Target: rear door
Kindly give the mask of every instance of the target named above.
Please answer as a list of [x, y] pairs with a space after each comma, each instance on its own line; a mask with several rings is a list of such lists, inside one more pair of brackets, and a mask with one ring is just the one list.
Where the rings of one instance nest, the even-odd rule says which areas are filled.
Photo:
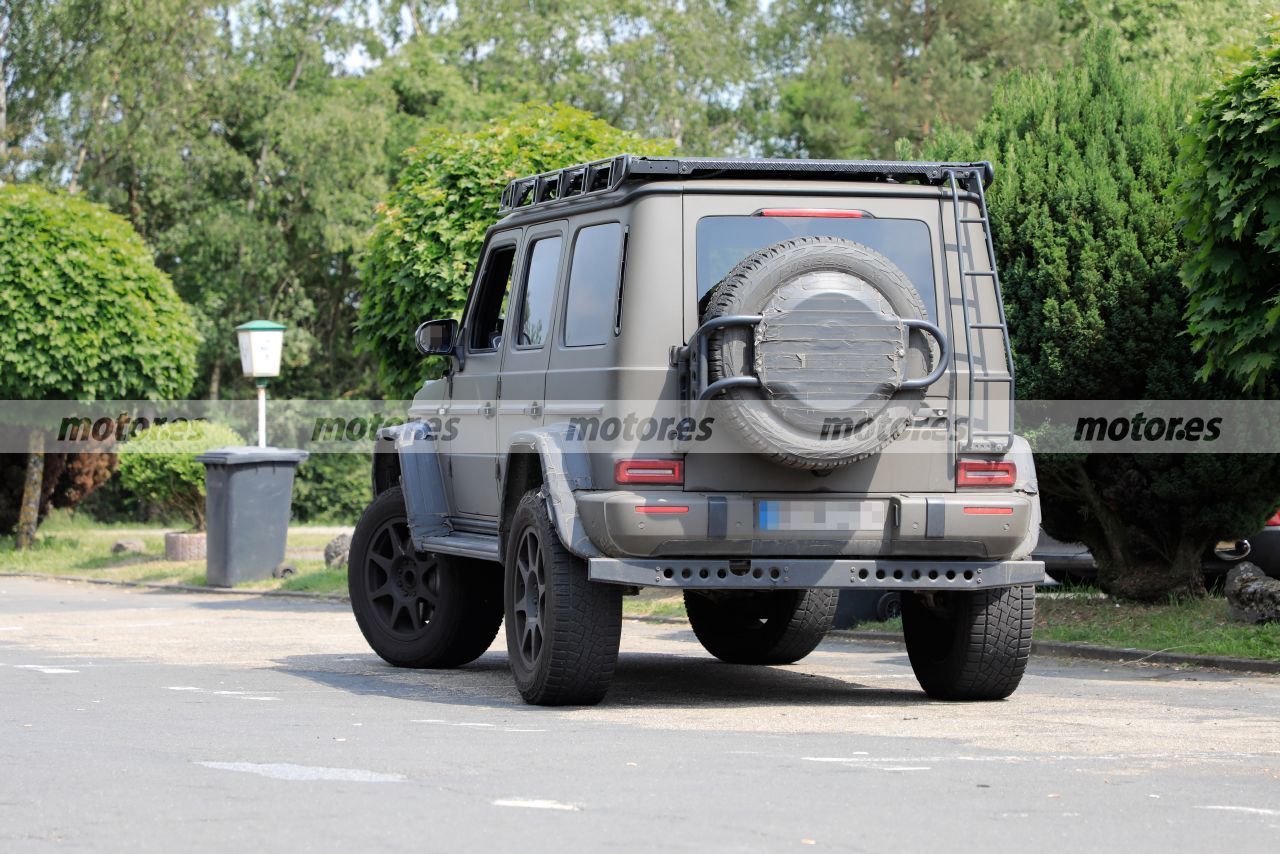
[[503, 345], [503, 356], [498, 393], [498, 427], [499, 449], [503, 459], [512, 435], [519, 431], [542, 425], [545, 408], [546, 375], [554, 332], [555, 308], [559, 303], [563, 277], [566, 224], [562, 221], [531, 227], [526, 231], [516, 295], [511, 304], [510, 321]]
[[[929, 317], [954, 341], [941, 246], [940, 206], [935, 191], [932, 198], [897, 198], [869, 194], [864, 196], [688, 195], [684, 197], [685, 252], [686, 303], [691, 307], [685, 340], [697, 326], [699, 302], [735, 265], [756, 250], [799, 236], [832, 236], [860, 243], [888, 257], [910, 278], [923, 299]], [[954, 412], [954, 379], [950, 371], [930, 387], [912, 427], [885, 451], [822, 475], [770, 462], [744, 448], [741, 454], [690, 454], [686, 462], [686, 488], [698, 490], [768, 492], [937, 492], [954, 490], [955, 446], [949, 428]], [[830, 216], [831, 211], [862, 211], [866, 216]], [[915, 365], [912, 376], [927, 373], [926, 365]]]

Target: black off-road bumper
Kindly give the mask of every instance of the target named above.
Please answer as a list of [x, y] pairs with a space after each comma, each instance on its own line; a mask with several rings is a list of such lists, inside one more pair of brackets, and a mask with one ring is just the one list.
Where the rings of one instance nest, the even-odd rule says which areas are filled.
[[591, 558], [588, 562], [590, 579], [598, 581], [630, 585], [680, 588], [754, 590], [812, 588], [852, 588], [898, 590], [943, 590], [996, 588], [1039, 583], [1045, 578], [1043, 562], [1035, 560], [979, 561], [888, 559], [828, 559], [767, 557], [734, 559], [669, 558], [665, 559], [633, 559]]

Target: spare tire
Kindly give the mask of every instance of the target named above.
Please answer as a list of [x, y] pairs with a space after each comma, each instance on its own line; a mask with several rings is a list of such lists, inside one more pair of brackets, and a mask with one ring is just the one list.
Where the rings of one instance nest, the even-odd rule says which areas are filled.
[[708, 295], [702, 321], [727, 315], [761, 315], [764, 320], [753, 326], [731, 326], [713, 333], [708, 348], [708, 383], [730, 376], [755, 375], [761, 387], [730, 387], [722, 393], [731, 404], [720, 404], [716, 410], [749, 447], [774, 461], [797, 468], [819, 470], [836, 468], [877, 453], [903, 433], [923, 400], [925, 388], [901, 388], [908, 377], [921, 377], [944, 356], [925, 335], [909, 335], [911, 323], [928, 320], [923, 300], [907, 276], [887, 258], [862, 244], [833, 237], [804, 237], [784, 241], [755, 252], [736, 266]]

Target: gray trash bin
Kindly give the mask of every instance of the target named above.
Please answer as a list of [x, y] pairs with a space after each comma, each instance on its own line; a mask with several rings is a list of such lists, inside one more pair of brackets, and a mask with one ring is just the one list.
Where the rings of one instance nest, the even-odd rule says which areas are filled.
[[211, 586], [230, 587], [240, 583], [269, 577], [284, 560], [294, 474], [297, 465], [307, 458], [307, 452], [293, 449], [247, 447], [229, 447], [209, 451], [196, 458], [206, 466], [207, 562], [206, 583]]

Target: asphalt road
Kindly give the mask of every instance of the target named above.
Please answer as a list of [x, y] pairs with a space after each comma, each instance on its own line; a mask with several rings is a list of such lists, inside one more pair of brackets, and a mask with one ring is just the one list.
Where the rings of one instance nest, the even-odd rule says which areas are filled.
[[1038, 851], [1275, 850], [1280, 818], [1280, 679], [1038, 660], [1012, 700], [991, 704], [935, 704], [920, 693], [900, 648], [829, 641], [800, 665], [780, 668], [734, 667], [711, 660], [683, 626], [627, 623], [614, 691], [601, 707], [555, 710], [525, 707], [510, 682], [501, 641], [476, 663], [453, 673], [395, 670], [371, 655], [344, 606], [275, 598], [178, 594], [0, 577], [0, 850], [366, 850], [571, 852], [609, 849], [938, 851], [1018, 848]]

